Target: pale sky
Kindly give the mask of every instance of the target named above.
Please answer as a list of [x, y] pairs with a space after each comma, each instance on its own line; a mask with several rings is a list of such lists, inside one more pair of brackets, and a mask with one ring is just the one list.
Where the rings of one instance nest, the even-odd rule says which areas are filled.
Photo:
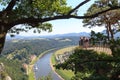
[[[89, 31], [93, 30], [97, 32], [103, 31], [104, 29], [104, 27], [96, 27], [91, 29], [84, 27], [83, 26], [82, 20], [80, 19], [66, 19], [64, 20], [60, 20], [50, 21], [50, 22], [53, 26], [52, 32], [50, 33], [46, 32], [42, 32], [39, 34], [34, 34], [30, 31], [27, 33], [20, 33], [20, 35], [25, 36], [31, 36], [38, 35], [36, 36], [43, 35], [53, 35], [57, 34], [72, 33], [87, 32], [91, 32]], [[91, 0], [91, 1], [80, 8], [79, 11], [78, 15], [83, 15], [89, 7], [95, 0]], [[81, 1], [85, 1], [83, 0], [69, 0], [67, 1], [68, 5], [69, 5], [73, 7], [74, 7], [80, 3], [80, 1], [83, 2]]]

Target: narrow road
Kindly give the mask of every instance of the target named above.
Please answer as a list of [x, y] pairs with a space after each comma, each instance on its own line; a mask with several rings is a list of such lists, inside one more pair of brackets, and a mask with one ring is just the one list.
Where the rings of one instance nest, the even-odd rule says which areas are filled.
[[33, 70], [35, 71], [35, 76], [36, 80], [37, 80], [41, 77], [46, 76], [50, 74], [52, 76], [53, 80], [61, 80], [58, 76], [52, 69], [50, 65], [50, 60], [51, 56], [54, 52], [55, 51], [51, 52], [50, 52], [46, 54], [42, 57], [35, 63], [34, 68], [37, 68]]

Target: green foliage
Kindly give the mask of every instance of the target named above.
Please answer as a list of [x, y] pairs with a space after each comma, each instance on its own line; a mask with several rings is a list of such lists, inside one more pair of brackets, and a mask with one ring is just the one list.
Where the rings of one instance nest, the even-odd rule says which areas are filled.
[[[67, 7], [66, 4], [66, 0], [51, 0], [53, 1], [49, 0], [20, 0], [17, 4], [13, 11], [14, 15], [10, 15], [10, 16], [13, 22], [13, 20], [15, 20], [23, 18], [33, 17], [36, 18], [43, 18], [53, 16], [62, 14], [66, 14], [71, 8], [72, 7]], [[12, 19], [13, 18], [15, 19]]]
[[[5, 58], [5, 57], [1, 57], [3, 58], [0, 58], [0, 62], [4, 62], [3, 63], [5, 67], [5, 70], [2, 74], [4, 79], [8, 74], [13, 80], [28, 80], [28, 78], [26, 74], [24, 74], [24, 72], [22, 70], [22, 66], [20, 62], [16, 60], [11, 60]], [[18, 75], [19, 75], [19, 76], [18, 77]]]
[[90, 50], [84, 50], [77, 48], [74, 51], [74, 52], [69, 58], [67, 61], [61, 64], [56, 65], [56, 68], [59, 69], [61, 68], [69, 70], [73, 70], [75, 74], [75, 76], [71, 79], [74, 80], [118, 80], [119, 78], [119, 76], [118, 76], [120, 73], [119, 74], [120, 68], [119, 70], [120, 66], [120, 61], [119, 63], [120, 59], [119, 56], [115, 57], [111, 56], [112, 55], [108, 55], [104, 53], [102, 53], [98, 54], [97, 52]]
[[[118, 32], [119, 31], [119, 27], [118, 23], [119, 25], [119, 20], [120, 18], [118, 17], [120, 13], [120, 10], [118, 9], [116, 10], [111, 10], [104, 13], [98, 15], [97, 17], [89, 19], [85, 19], [83, 20], [84, 26], [89, 26], [90, 28], [98, 26], [105, 26], [108, 40], [113, 39], [114, 39], [114, 34]], [[93, 3], [87, 11], [87, 13], [85, 13], [85, 17], [87, 14], [87, 16], [98, 13], [107, 9], [112, 8], [110, 7], [115, 7], [119, 5], [118, 0], [100, 0], [96, 1], [94, 4]], [[101, 34], [97, 34], [96, 36], [101, 37], [102, 35]]]
[[[107, 27], [110, 26], [110, 25], [114, 27], [118, 27], [118, 25], [114, 25], [120, 22], [118, 22], [119, 18], [120, 17], [116, 17], [120, 14], [117, 13], [120, 12], [118, 8], [117, 10], [111, 10], [102, 14], [98, 15], [98, 17], [93, 18], [89, 19], [85, 19], [83, 20], [84, 26], [89, 26], [91, 28], [92, 27], [99, 26], [103, 26]], [[118, 0], [100, 0], [96, 1], [94, 4], [93, 3], [87, 11], [88, 12], [83, 15], [87, 16], [86, 15], [88, 16], [99, 12], [110, 8], [110, 7], [114, 7], [119, 5], [118, 2]], [[110, 30], [107, 31], [110, 31], [111, 35], [112, 34]]]
[[7, 76], [9, 75], [5, 72], [3, 70], [0, 74], [1, 78], [0, 79], [5, 80], [6, 76]]
[[[72, 70], [68, 70], [58, 69], [60, 70], [56, 69], [54, 70], [65, 80], [69, 80], [74, 76], [74, 72], [70, 71]], [[58, 61], [56, 59], [56, 55], [59, 54], [64, 53], [66, 51], [72, 50], [74, 48], [72, 47], [66, 47], [68, 48], [64, 48], [57, 51], [51, 56], [51, 61], [53, 65], [58, 63]]]
[[16, 26], [10, 29], [8, 32], [9, 33], [11, 37], [15, 37], [15, 35], [19, 34], [21, 32], [29, 32], [27, 31], [32, 30], [34, 34], [35, 33], [40, 33], [42, 31], [52, 32], [52, 24], [48, 23], [41, 23], [34, 25], [30, 26], [26, 24], [19, 25], [19, 27], [16, 27]]
[[0, 5], [5, 6], [11, 1], [9, 0], [0, 0]]
[[[33, 4], [34, 8], [38, 8], [38, 12], [39, 10], [42, 16], [51, 16], [59, 14], [63, 14], [67, 13], [70, 9], [70, 7], [66, 7], [66, 0], [51, 0], [53, 1], [49, 0], [44, 0], [42, 1], [37, 0], [33, 1]], [[42, 4], [42, 5], [41, 6], [41, 4]]]
[[110, 43], [110, 48], [112, 52], [112, 54], [115, 58], [116, 57], [120, 56], [119, 51], [120, 53], [120, 39], [116, 39], [118, 40], [111, 40]]
[[53, 76], [49, 73], [48, 75], [40, 78], [37, 80], [53, 80], [52, 77]]
[[[100, 12], [100, 11], [108, 9], [110, 7], [106, 4], [108, 3], [101, 2], [105, 0], [103, 0], [100, 0], [96, 1], [94, 4], [93, 3], [87, 11], [87, 13], [83, 14], [86, 16], [94, 14]], [[98, 25], [99, 26], [104, 25], [104, 21], [103, 23], [104, 19], [102, 19], [103, 17], [102, 15], [102, 18], [100, 14], [99, 16], [94, 18], [88, 19], [83, 19], [84, 26], [89, 26], [90, 28], [95, 26]], [[104, 14], [104, 13], [103, 12], [103, 14]]]
[[[71, 7], [69, 6], [67, 6], [66, 0], [17, 0], [16, 3], [11, 11], [8, 12], [10, 13], [6, 15], [8, 16], [2, 17], [1, 16], [2, 20], [5, 20], [6, 22], [11, 24], [17, 21], [21, 20], [24, 23], [20, 23], [13, 25], [16, 27], [14, 27], [12, 26], [10, 30], [9, 28], [9, 33], [11, 33], [11, 36], [14, 37], [13, 35], [18, 34], [19, 34], [19, 33], [24, 31], [25, 32], [29, 31], [30, 29], [34, 29], [34, 31], [32, 32], [36, 33], [36, 32], [40, 33], [42, 30], [45, 31], [51, 32], [52, 30], [52, 25], [49, 23], [42, 23], [42, 22], [38, 20], [38, 22], [37, 22], [31, 19], [35, 18], [33, 19], [41, 19], [51, 17], [51, 18], [55, 16], [62, 15], [64, 15], [68, 13], [71, 9]], [[3, 9], [2, 9], [3, 11], [5, 7], [9, 4], [11, 0], [2, 0], [0, 1], [0, 5], [2, 5]], [[28, 18], [30, 19], [30, 22], [27, 22], [23, 19], [25, 19]], [[14, 25], [19, 25], [20, 24], [21, 26], [19, 28]], [[9, 26], [11, 26], [10, 24]]]
[[99, 33], [95, 33], [94, 31], [91, 31], [91, 36], [90, 34], [91, 38], [90, 40], [92, 45], [96, 45], [94, 44], [101, 41], [102, 42], [103, 42], [104, 45], [107, 44], [107, 36], [102, 33], [98, 32]]

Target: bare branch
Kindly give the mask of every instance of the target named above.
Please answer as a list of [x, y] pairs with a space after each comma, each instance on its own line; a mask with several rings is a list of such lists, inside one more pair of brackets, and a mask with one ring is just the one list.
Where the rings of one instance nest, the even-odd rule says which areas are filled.
[[69, 15], [79, 8], [80, 7], [90, 1], [91, 0], [86, 0], [80, 3], [80, 4], [70, 11], [69, 11], [68, 15]]

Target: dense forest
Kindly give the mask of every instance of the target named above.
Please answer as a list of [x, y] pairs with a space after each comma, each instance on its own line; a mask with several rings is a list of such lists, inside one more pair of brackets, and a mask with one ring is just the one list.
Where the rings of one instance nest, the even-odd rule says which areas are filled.
[[[22, 39], [12, 39], [6, 40], [5, 46], [1, 56], [0, 57], [0, 62], [2, 62], [3, 63], [5, 67], [5, 71], [4, 75], [6, 74], [10, 76], [13, 80], [28, 80], [27, 74], [26, 73], [22, 65], [24, 64], [22, 63], [29, 64], [31, 60], [30, 61], [30, 57], [31, 55], [35, 55], [37, 56], [44, 51], [54, 48], [58, 48], [71, 45], [77, 45], [78, 43], [79, 37], [74, 37], [70, 36], [72, 37], [69, 37], [65, 38], [67, 37], [51, 38], [38, 38], [26, 39], [28, 38]], [[18, 76], [19, 74], [19, 78]]]

